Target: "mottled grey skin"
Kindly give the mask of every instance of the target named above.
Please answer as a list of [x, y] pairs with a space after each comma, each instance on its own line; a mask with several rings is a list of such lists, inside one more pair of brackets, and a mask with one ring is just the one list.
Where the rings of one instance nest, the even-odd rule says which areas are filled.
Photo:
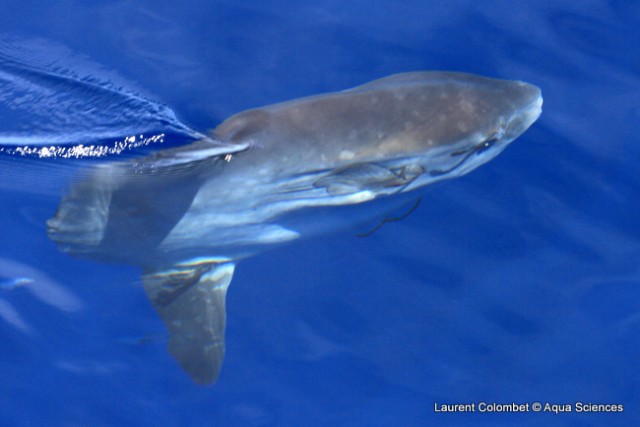
[[[292, 170], [334, 169], [354, 162], [386, 161], [394, 157], [420, 156], [435, 146], [447, 146], [465, 141], [470, 144], [478, 143], [472, 138], [478, 134], [484, 137], [498, 133], [511, 120], [536, 103], [540, 96], [538, 88], [519, 82], [501, 81], [462, 73], [418, 72], [391, 76], [342, 92], [310, 97], [243, 112], [233, 116], [220, 125], [214, 132], [215, 139], [241, 144], [249, 143], [263, 149], [246, 156], [239, 166], [246, 173], [248, 165], [260, 167], [264, 164], [264, 155], [280, 159], [278, 170], [272, 165], [275, 174], [290, 174]], [[523, 131], [521, 124], [515, 124], [502, 137], [510, 141]], [[354, 152], [353, 159], [342, 155], [345, 151]]]
[[[129, 162], [103, 165], [73, 188], [49, 223], [49, 234], [64, 251], [102, 261], [112, 261], [141, 266], [146, 291], [170, 332], [169, 350], [197, 383], [212, 383], [218, 378], [224, 352], [224, 297], [237, 261], [268, 247], [302, 237], [322, 233], [367, 218], [373, 218], [404, 201], [403, 194], [432, 183], [465, 174], [496, 156], [539, 117], [542, 101], [539, 88], [523, 83], [448, 72], [417, 72], [390, 76], [346, 91], [309, 97], [242, 112], [226, 120], [213, 131], [211, 138]], [[363, 206], [347, 216], [340, 206]]]

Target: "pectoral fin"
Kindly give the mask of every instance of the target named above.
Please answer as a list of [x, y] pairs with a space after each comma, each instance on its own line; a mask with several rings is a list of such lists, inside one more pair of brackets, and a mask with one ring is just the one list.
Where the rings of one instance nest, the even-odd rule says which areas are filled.
[[144, 288], [152, 304], [162, 319], [168, 331], [169, 337], [168, 348], [179, 364], [197, 384], [210, 384], [216, 381], [220, 373], [225, 351], [224, 336], [226, 320], [225, 307], [226, 291], [232, 279], [235, 265], [230, 262], [200, 262], [196, 263], [178, 265], [169, 270], [143, 275]]
[[405, 165], [398, 167], [390, 168], [373, 163], [362, 163], [349, 166], [345, 168], [334, 171], [318, 179], [313, 185], [317, 188], [324, 187], [330, 195], [343, 195], [355, 193], [362, 191], [370, 191], [377, 194], [390, 194], [401, 191], [424, 172], [423, 167], [418, 165]]

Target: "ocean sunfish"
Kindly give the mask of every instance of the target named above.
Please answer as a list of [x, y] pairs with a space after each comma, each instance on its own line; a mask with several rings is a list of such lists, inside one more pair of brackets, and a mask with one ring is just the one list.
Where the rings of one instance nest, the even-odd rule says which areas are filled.
[[442, 180], [462, 176], [495, 157], [537, 119], [541, 113], [542, 97], [539, 88], [522, 82], [495, 79], [454, 72], [413, 72], [389, 76], [345, 91], [317, 95], [241, 112], [224, 121], [206, 138], [182, 147], [163, 150], [149, 156], [97, 165], [73, 185], [48, 223], [48, 234], [64, 252], [104, 262], [117, 262], [141, 267], [145, 291], [169, 332], [169, 351], [196, 383], [207, 384], [217, 381], [224, 356], [225, 296], [237, 262], [269, 247], [350, 226], [365, 220], [372, 220], [417, 198], [413, 191]]

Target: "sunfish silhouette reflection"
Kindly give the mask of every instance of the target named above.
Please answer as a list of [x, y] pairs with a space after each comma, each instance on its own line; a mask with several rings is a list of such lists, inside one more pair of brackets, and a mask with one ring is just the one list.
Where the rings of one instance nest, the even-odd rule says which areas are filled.
[[[493, 79], [453, 72], [415, 72], [390, 76], [346, 91], [309, 97], [242, 112], [223, 122], [206, 138], [184, 147], [162, 151], [148, 157], [101, 165], [71, 189], [48, 224], [48, 234], [66, 252], [99, 260], [141, 266], [145, 291], [168, 329], [170, 352], [197, 383], [205, 384], [217, 381], [224, 355], [225, 295], [237, 262], [268, 247], [323, 232], [363, 219], [379, 216], [391, 207], [408, 203], [404, 195], [425, 185], [466, 174], [496, 156], [540, 116], [542, 101], [539, 89], [526, 83]], [[341, 216], [340, 206], [366, 203], [358, 216]]]

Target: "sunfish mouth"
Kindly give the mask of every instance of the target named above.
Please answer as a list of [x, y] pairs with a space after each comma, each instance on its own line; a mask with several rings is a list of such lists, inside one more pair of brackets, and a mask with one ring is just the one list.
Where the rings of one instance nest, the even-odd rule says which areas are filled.
[[542, 110], [543, 99], [541, 95], [541, 90], [537, 87], [527, 83], [521, 82], [514, 82], [515, 90], [520, 96], [514, 96], [515, 104], [514, 112], [504, 128], [504, 137], [510, 141], [516, 138], [520, 135], [534, 123], [538, 119], [541, 114]]

